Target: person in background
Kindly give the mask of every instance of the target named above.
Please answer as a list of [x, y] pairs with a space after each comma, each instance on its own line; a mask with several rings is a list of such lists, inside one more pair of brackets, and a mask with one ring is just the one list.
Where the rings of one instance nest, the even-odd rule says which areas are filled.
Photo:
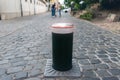
[[51, 8], [52, 17], [56, 17], [56, 4], [54, 3]]
[[59, 15], [60, 18], [61, 16], [61, 7], [62, 7], [59, 1], [57, 7], [57, 8]]

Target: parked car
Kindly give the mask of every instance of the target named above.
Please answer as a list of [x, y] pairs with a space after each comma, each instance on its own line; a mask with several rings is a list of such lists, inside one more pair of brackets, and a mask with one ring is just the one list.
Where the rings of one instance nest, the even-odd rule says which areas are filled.
[[66, 8], [62, 10], [64, 11], [62, 12], [68, 13], [66, 12], [70, 12], [70, 8]]

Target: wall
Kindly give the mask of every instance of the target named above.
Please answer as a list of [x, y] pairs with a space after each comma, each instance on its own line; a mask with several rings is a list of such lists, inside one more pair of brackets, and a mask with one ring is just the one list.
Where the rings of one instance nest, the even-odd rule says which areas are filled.
[[38, 2], [37, 0], [35, 9], [36, 11], [35, 10], [36, 14], [42, 13], [47, 11], [48, 10], [47, 6], [43, 3], [39, 1]]
[[[35, 1], [35, 4], [34, 1], [35, 0], [32, 0], [32, 4], [30, 1], [31, 0], [27, 0], [27, 3], [25, 0], [21, 0], [21, 3], [20, 1], [20, 0], [0, 0], [0, 15], [2, 19], [9, 19], [17, 17], [20, 17], [21, 15], [21, 9], [23, 14], [23, 16], [27, 16], [41, 13], [46, 12], [48, 10], [45, 4], [41, 2], [38, 0]], [[20, 2], [21, 4], [22, 2], [22, 9], [21, 8]]]
[[31, 2], [27, 1], [27, 2], [24, 0], [22, 0], [22, 8], [23, 16], [27, 16], [30, 15], [30, 8], [29, 3]]
[[31, 1], [33, 2], [29, 2], [30, 10], [30, 15], [34, 15], [34, 0]]
[[1, 18], [4, 19], [8, 19], [13, 18], [17, 16], [21, 16], [20, 11], [20, 5], [17, 4], [21, 2], [18, 0], [0, 0], [0, 3], [1, 7], [0, 5], [1, 9], [0, 12], [1, 10]]

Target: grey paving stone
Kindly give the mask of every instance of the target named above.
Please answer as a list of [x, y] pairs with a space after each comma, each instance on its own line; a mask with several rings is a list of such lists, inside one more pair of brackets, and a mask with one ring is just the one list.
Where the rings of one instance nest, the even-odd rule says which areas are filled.
[[44, 70], [46, 61], [44, 64], [39, 62], [38, 63], [40, 64], [35, 64], [33, 65], [33, 69], [35, 69]]
[[[56, 80], [81, 80], [79, 78], [71, 78], [69, 79], [68, 77], [67, 79], [56, 79]], [[81, 79], [82, 80], [82, 79]]]
[[120, 61], [120, 57], [116, 57], [119, 59]]
[[9, 55], [11, 56], [6, 56], [5, 59], [10, 60], [10, 59], [14, 59], [15, 57], [15, 55]]
[[90, 59], [90, 62], [93, 64], [100, 64], [102, 62], [98, 59]]
[[113, 75], [120, 75], [120, 69], [109, 69], [109, 72]]
[[28, 61], [33, 60], [33, 57], [28, 56], [23, 59], [25, 60], [30, 60]]
[[[93, 46], [91, 46], [88, 48], [87, 49], [88, 52], [93, 52], [97, 50], [96, 49], [95, 45]], [[91, 43], [91, 45], [92, 45], [92, 44]], [[94, 53], [92, 53], [92, 54], [93, 54]]]
[[107, 52], [114, 53], [119, 53], [117, 51], [111, 50], [110, 52], [110, 50]]
[[96, 59], [97, 58], [95, 54], [97, 53], [93, 54], [90, 54], [88, 51], [88, 54], [87, 54], [90, 60], [91, 59]]
[[95, 64], [95, 68], [100, 69], [109, 69], [109, 66], [105, 64]]
[[116, 77], [103, 77], [102, 80], [120, 80]]
[[33, 69], [33, 66], [31, 65], [26, 65], [24, 69], [25, 71], [29, 71]]
[[106, 54], [108, 53], [104, 50], [100, 50], [96, 52], [99, 54]]
[[120, 80], [120, 76], [118, 76], [118, 79]]
[[116, 49], [117, 50], [118, 49], [114, 48], [108, 48], [107, 51], [111, 53], [117, 53]]
[[109, 56], [107, 55], [96, 55], [100, 58], [107, 58]]
[[94, 78], [91, 77], [87, 78], [83, 78], [80, 80], [100, 80], [100, 78]]
[[104, 70], [97, 70], [96, 73], [101, 77], [110, 77], [111, 75], [112, 74], [108, 73], [108, 71], [103, 69]]
[[0, 80], [14, 80], [11, 75], [2, 75], [4, 76], [0, 77]]
[[10, 67], [12, 68], [8, 68], [7, 71], [8, 74], [13, 73], [19, 72], [23, 70], [23, 67]]
[[41, 74], [41, 71], [39, 70], [33, 70], [35, 69], [31, 70], [32, 71], [28, 72], [28, 76], [31, 77], [37, 76]]
[[0, 60], [0, 65], [5, 64], [9, 63], [8, 62], [8, 60], [2, 60], [1, 62]]
[[0, 76], [6, 73], [6, 70], [2, 68], [0, 68]]
[[21, 61], [17, 62], [11, 64], [14, 66], [23, 66], [27, 64], [27, 61]]
[[35, 52], [34, 53], [30, 53], [30, 56], [36, 56], [40, 53]]
[[11, 63], [20, 62], [18, 61], [23, 61], [23, 60], [22, 56], [21, 58], [16, 58], [9, 60]]
[[84, 70], [93, 70], [98, 69], [93, 65], [85, 65], [83, 66], [79, 66]]
[[[12, 56], [14, 53], [14, 51], [10, 50], [8, 51], [6, 51], [4, 55], [6, 57]], [[7, 45], [7, 47], [8, 47], [8, 46]]]
[[17, 80], [20, 79], [18, 80], [23, 79], [28, 77], [28, 73], [26, 72], [17, 72], [19, 73], [15, 73], [15, 79]]
[[21, 53], [15, 56], [18, 58], [23, 57], [25, 57], [28, 55], [25, 53]]
[[0, 60], [2, 60], [2, 57], [0, 55]]
[[120, 66], [118, 62], [118, 64], [116, 63], [108, 63], [109, 67], [113, 69], [118, 69]]
[[103, 61], [106, 63], [112, 63], [112, 61], [108, 58], [102, 58], [102, 62]]
[[29, 78], [27, 79], [23, 79], [26, 80], [43, 80], [39, 78]]
[[110, 57], [117, 57], [119, 55], [115, 54], [109, 54]]
[[11, 67], [11, 64], [9, 63], [7, 64], [2, 64], [1, 63], [0, 68], [7, 68]]
[[83, 71], [83, 76], [86, 77], [96, 77], [96, 73], [92, 70], [87, 70], [89, 71]]
[[[35, 57], [35, 60], [31, 60], [27, 62], [27, 65], [31, 65], [36, 64], [38, 63], [38, 59], [37, 61]], [[39, 57], [39, 56], [38, 55], [38, 57]]]
[[118, 62], [120, 61], [116, 58], [111, 58], [112, 61]]
[[77, 53], [79, 54], [75, 55], [76, 58], [81, 59], [88, 59], [89, 57], [85, 55]]
[[83, 65], [89, 65], [90, 63], [88, 59], [82, 59], [84, 60], [79, 60], [79, 63]]

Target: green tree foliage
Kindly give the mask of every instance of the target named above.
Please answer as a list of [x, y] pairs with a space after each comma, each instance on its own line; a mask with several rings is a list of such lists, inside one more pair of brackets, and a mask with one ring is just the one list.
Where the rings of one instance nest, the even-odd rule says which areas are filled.
[[82, 15], [80, 15], [80, 18], [87, 20], [92, 20], [93, 18], [93, 14], [90, 12], [88, 12]]
[[[99, 2], [99, 0], [65, 0], [65, 5], [70, 7], [71, 6], [71, 2], [74, 2], [74, 8], [78, 10], [79, 9], [85, 9], [85, 8], [90, 6], [91, 4]], [[78, 3], [80, 3], [80, 1], [84, 1], [84, 3], [82, 5]]]
[[[69, 0], [65, 0], [65, 3], [68, 3], [66, 5], [70, 7], [71, 6], [71, 2], [73, 1], [75, 5], [74, 7], [77, 9], [83, 9], [87, 8], [85, 7], [90, 7], [92, 4], [100, 2], [101, 8], [104, 9], [120, 9], [120, 0]], [[80, 1], [84, 1], [84, 7], [84, 8], [83, 7], [82, 5], [81, 7], [80, 3], [79, 5]]]

